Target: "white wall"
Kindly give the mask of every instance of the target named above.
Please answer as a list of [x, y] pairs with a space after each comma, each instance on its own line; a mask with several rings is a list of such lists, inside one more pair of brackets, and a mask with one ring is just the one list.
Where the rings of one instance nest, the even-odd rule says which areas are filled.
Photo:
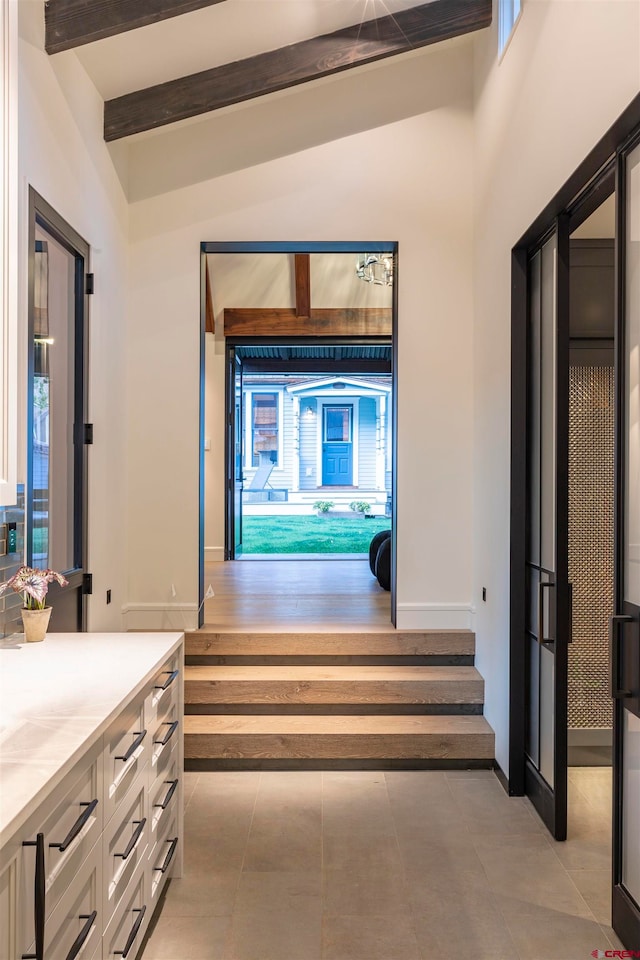
[[[497, 25], [477, 36], [475, 50], [475, 266], [474, 289], [475, 328], [474, 347], [474, 599], [476, 606], [477, 664], [486, 681], [486, 716], [496, 731], [496, 756], [503, 769], [508, 771], [509, 549], [510, 296], [510, 251], [514, 244], [640, 89], [640, 3], [636, 0], [524, 0], [521, 20], [501, 63], [497, 65]], [[481, 603], [481, 587], [487, 587], [487, 603]]]
[[[471, 364], [472, 130], [469, 57], [452, 51], [450, 66], [440, 72], [442, 106], [422, 114], [131, 204], [131, 286], [128, 387], [132, 425], [129, 448], [130, 601], [141, 617], [160, 616], [177, 623], [193, 616], [196, 598], [198, 511], [199, 242], [205, 240], [399, 240], [400, 250], [399, 358], [398, 569], [399, 625], [468, 625], [470, 617], [471, 569], [471, 483], [472, 377]], [[218, 378], [218, 423], [223, 423], [222, 364], [220, 356], [206, 365]], [[154, 504], [149, 503], [146, 482], [151, 469], [155, 488]], [[223, 458], [223, 444], [210, 454]], [[165, 613], [142, 607], [151, 602]], [[160, 519], [154, 505], [164, 504]], [[215, 402], [207, 414], [215, 417]]]
[[[20, 2], [19, 146], [20, 196], [20, 319], [23, 366], [26, 346], [27, 312], [26, 288], [28, 188], [31, 184], [91, 245], [92, 268], [96, 276], [96, 293], [91, 301], [89, 417], [95, 425], [95, 442], [89, 453], [89, 553], [87, 569], [94, 574], [94, 595], [89, 598], [88, 627], [93, 630], [121, 628], [121, 607], [126, 597], [125, 555], [126, 551], [124, 447], [126, 397], [124, 391], [128, 206], [102, 136], [102, 101], [73, 52], [49, 58], [44, 52], [43, 4], [35, 2]], [[21, 443], [22, 463], [20, 480], [24, 482], [26, 398], [23, 385]], [[106, 589], [112, 589], [112, 605], [106, 606]]]

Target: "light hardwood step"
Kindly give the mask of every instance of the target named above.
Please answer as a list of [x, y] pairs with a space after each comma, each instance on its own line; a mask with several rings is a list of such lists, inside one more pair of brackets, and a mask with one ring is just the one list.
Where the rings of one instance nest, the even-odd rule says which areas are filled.
[[185, 636], [185, 651], [189, 663], [204, 657], [217, 658], [221, 662], [247, 657], [310, 658], [369, 659], [419, 657], [452, 657], [473, 658], [475, 651], [475, 637], [472, 631], [447, 630], [435, 631], [396, 631], [321, 633], [297, 633], [221, 632], [205, 627], [198, 631], [188, 632]]
[[481, 761], [492, 762], [494, 755], [494, 733], [483, 716], [214, 716], [185, 716], [185, 759], [192, 760], [301, 760], [307, 759], [368, 761], [423, 760], [448, 762]]
[[185, 671], [185, 703], [192, 704], [267, 704], [278, 705], [301, 704], [482, 704], [484, 697], [484, 680], [474, 667], [418, 666], [336, 666], [332, 667], [306, 666], [223, 666], [186, 666]]

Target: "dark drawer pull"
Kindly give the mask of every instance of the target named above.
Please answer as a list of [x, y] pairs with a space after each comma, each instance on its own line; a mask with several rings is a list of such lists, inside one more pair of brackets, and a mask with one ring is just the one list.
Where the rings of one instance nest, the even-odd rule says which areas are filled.
[[49, 847], [58, 848], [61, 853], [66, 851], [71, 844], [77, 837], [89, 819], [98, 804], [98, 799], [95, 799], [90, 802], [79, 804], [86, 808], [80, 815], [65, 838], [61, 843], [50, 843]]
[[44, 939], [46, 887], [44, 846], [44, 834], [39, 832], [35, 841], [24, 841], [22, 846], [36, 846], [36, 855], [34, 889], [34, 916], [35, 938], [35, 954], [22, 954], [22, 960], [44, 960]]
[[175, 779], [174, 781], [165, 781], [165, 783], [170, 784], [169, 790], [167, 792], [163, 801], [159, 803], [154, 804], [154, 807], [163, 809], [166, 809], [170, 802], [173, 796], [178, 785], [179, 779]]
[[163, 672], [170, 674], [164, 684], [160, 685], [155, 685], [154, 689], [161, 690], [166, 690], [173, 682], [179, 674], [179, 670], [175, 670], [171, 671], [165, 671]]
[[141, 744], [145, 737], [147, 732], [146, 729], [134, 734], [135, 738], [129, 748], [124, 755], [116, 756], [115, 759], [127, 762], [132, 756]]
[[146, 910], [146, 904], [142, 908], [131, 911], [138, 914], [138, 915], [130, 932], [123, 951], [114, 951], [114, 955], [126, 958], [136, 938], [143, 920]]
[[94, 925], [98, 913], [95, 909], [90, 915], [80, 915], [79, 920], [86, 920], [86, 922], [77, 938], [73, 944], [65, 960], [74, 960], [81, 951]]
[[146, 817], [141, 820], [134, 822], [136, 829], [132, 835], [123, 853], [115, 853], [114, 857], [120, 857], [124, 860], [126, 860], [132, 852], [137, 844], [143, 832], [146, 822]]
[[169, 729], [165, 735], [163, 739], [154, 741], [154, 743], [158, 745], [165, 746], [169, 741], [175, 732], [179, 725], [179, 721], [175, 721], [171, 722], [167, 722], [169, 725]]
[[161, 866], [155, 868], [155, 870], [164, 873], [168, 869], [170, 865], [176, 849], [178, 842], [178, 837], [175, 838], [165, 841], [170, 844], [170, 846], [164, 861]]

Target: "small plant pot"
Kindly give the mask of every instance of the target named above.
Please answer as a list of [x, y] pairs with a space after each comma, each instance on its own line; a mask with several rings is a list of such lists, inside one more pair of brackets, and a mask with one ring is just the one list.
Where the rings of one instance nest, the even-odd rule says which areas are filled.
[[38, 610], [21, 609], [25, 638], [26, 642], [39, 642], [45, 639], [52, 611], [52, 607], [45, 607], [44, 609]]

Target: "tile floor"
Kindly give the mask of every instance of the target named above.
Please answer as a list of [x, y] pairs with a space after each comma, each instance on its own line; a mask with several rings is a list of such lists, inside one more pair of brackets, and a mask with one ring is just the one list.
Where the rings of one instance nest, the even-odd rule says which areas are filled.
[[594, 949], [621, 948], [609, 925], [610, 813], [611, 774], [608, 768], [571, 769], [569, 841], [561, 845], [550, 838], [527, 799], [508, 797], [490, 771], [296, 772], [186, 773], [185, 876], [171, 882], [163, 908], [143, 953], [144, 960], [445, 960], [587, 960]]

